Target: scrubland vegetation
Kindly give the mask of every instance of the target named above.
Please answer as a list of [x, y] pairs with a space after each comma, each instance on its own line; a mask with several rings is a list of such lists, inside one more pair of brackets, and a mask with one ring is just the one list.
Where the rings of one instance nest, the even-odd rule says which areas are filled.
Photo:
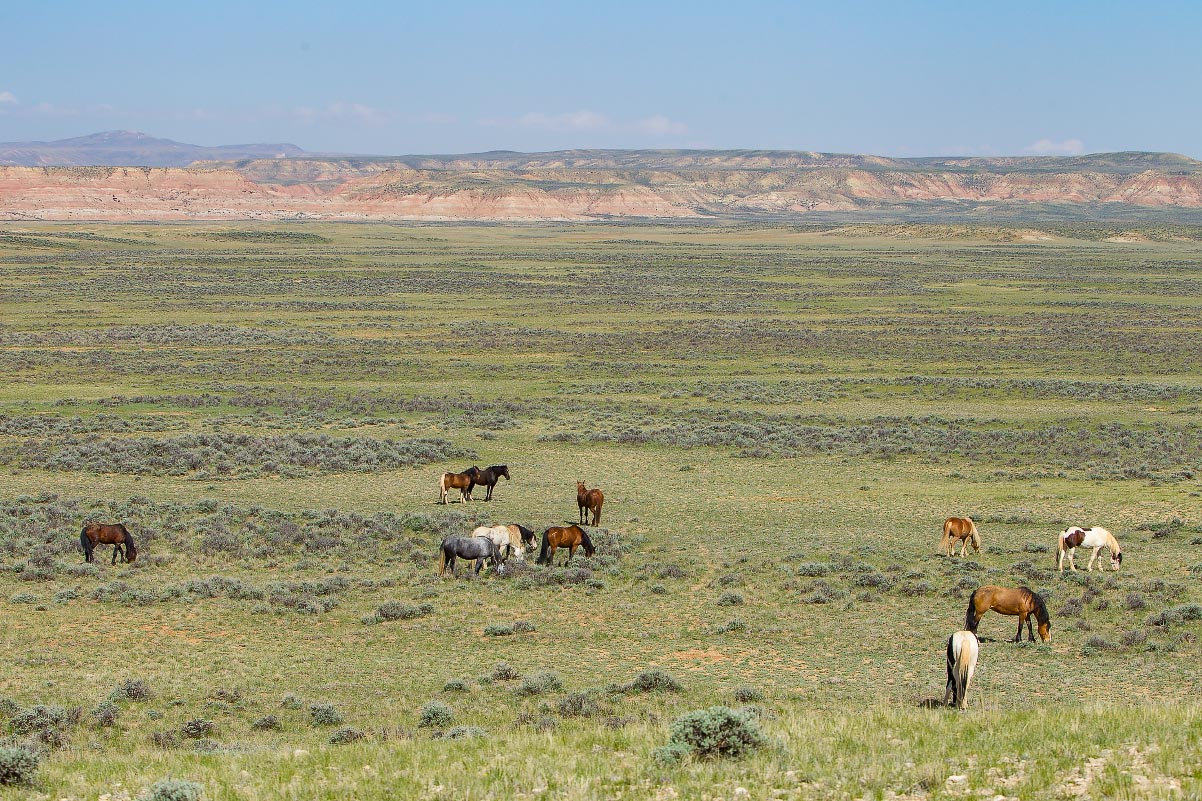
[[[77, 225], [3, 225], [0, 234], [0, 798], [583, 798], [1198, 797], [1202, 646], [1202, 247], [1193, 228], [1111, 243], [1109, 230], [1061, 226], [1034, 242], [1000, 229], [837, 227]], [[605, 528], [590, 529], [598, 553], [549, 567], [511, 561], [506, 572], [438, 579], [436, 544], [483, 523], [517, 522], [537, 530], [576, 520], [575, 481], [605, 489]], [[1015, 619], [985, 615], [978, 675], [965, 713], [942, 709], [945, 638], [962, 626], [968, 596], [980, 583], [1029, 585], [1049, 600], [1052, 643], [1012, 645]], [[1068, 523], [1107, 526], [1124, 545], [1121, 572], [1055, 574], [1055, 537]], [[436, 506], [438, 474], [473, 464], [510, 466], [492, 501]], [[78, 536], [86, 518], [125, 522], [139, 545], [135, 563], [83, 562]], [[943, 518], [971, 514], [985, 541], [982, 555], [951, 559], [936, 554]]]

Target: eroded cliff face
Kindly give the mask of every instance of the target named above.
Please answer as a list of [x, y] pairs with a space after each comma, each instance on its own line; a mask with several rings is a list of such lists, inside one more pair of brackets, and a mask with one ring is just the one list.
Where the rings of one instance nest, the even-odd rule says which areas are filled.
[[1022, 159], [1010, 163], [937, 160], [903, 161], [856, 156], [834, 157], [803, 153], [780, 156], [686, 154], [674, 160], [663, 154], [645, 154], [648, 168], [632, 168], [633, 159], [616, 156], [465, 157], [397, 159], [266, 159], [184, 168], [90, 167], [0, 167], [0, 220], [344, 219], [349, 220], [552, 220], [581, 221], [617, 218], [674, 219], [705, 217], [794, 217], [816, 211], [849, 211], [928, 203], [1105, 205], [1202, 208], [1202, 171], [1189, 159], [1150, 161], [1160, 169], [1133, 169], [1149, 164], [1148, 154], [1133, 154], [1143, 160], [1112, 158], [1066, 164], [1050, 159], [1050, 165], [1082, 167], [1073, 171], [1054, 171], [1036, 160]]

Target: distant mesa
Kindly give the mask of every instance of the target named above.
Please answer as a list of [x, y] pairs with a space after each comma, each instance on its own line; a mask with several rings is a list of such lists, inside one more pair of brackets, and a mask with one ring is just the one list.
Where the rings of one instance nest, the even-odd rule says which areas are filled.
[[202, 147], [127, 131], [113, 131], [59, 141], [0, 144], [0, 220], [133, 220], [246, 219], [580, 221], [626, 219], [659, 220], [845, 220], [981, 222], [1149, 217], [1202, 222], [1202, 162], [1172, 153], [1126, 152], [1065, 157], [893, 158], [868, 155], [769, 150], [573, 150], [538, 153], [503, 151], [453, 155], [368, 156], [309, 153], [292, 144], [257, 144]]

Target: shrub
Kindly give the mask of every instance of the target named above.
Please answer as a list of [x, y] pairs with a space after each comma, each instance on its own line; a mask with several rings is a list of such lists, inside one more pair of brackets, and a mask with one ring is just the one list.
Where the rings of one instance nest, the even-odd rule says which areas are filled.
[[181, 739], [179, 733], [175, 731], [157, 731], [152, 733], [151, 738], [152, 743], [159, 748], [168, 749], [174, 749], [180, 747], [181, 743]]
[[732, 694], [735, 701], [739, 703], [749, 703], [762, 701], [764, 696], [762, 691], [756, 688], [748, 686], [736, 687]]
[[80, 708], [65, 709], [61, 707], [37, 705], [28, 709], [20, 710], [13, 715], [9, 724], [15, 734], [29, 736], [51, 748], [56, 748], [65, 744], [69, 738], [69, 729], [79, 720], [81, 713]]
[[668, 594], [668, 590], [666, 586], [657, 583], [650, 586], [650, 590], [651, 594], [664, 595]]
[[1202, 605], [1196, 604], [1185, 604], [1167, 609], [1149, 618], [1148, 623], [1154, 626], [1162, 627], [1188, 621], [1202, 620]]
[[144, 801], [199, 801], [203, 793], [203, 787], [198, 783], [186, 780], [170, 779], [161, 779], [151, 786], [144, 797]]
[[523, 620], [518, 620], [513, 623], [513, 629], [515, 633], [531, 633], [536, 631], [536, 625], [530, 622]]
[[362, 731], [351, 727], [345, 727], [337, 730], [330, 735], [329, 742], [332, 744], [346, 744], [366, 738], [366, 734]]
[[442, 688], [443, 693], [462, 692], [469, 692], [470, 688], [468, 682], [463, 679], [456, 678], [447, 681]]
[[343, 722], [343, 717], [333, 705], [326, 703], [314, 703], [309, 708], [311, 725], [315, 727], [324, 726], [337, 726]]
[[489, 624], [484, 628], [483, 633], [487, 636], [509, 636], [515, 633], [514, 627], [510, 624]]
[[297, 710], [304, 708], [304, 700], [292, 694], [288, 694], [281, 700], [281, 706], [286, 709]]
[[430, 700], [422, 707], [419, 717], [419, 726], [427, 728], [444, 728], [452, 722], [454, 715], [452, 708], [448, 705], [438, 700]]
[[444, 735], [445, 739], [453, 739], [476, 738], [485, 737], [487, 732], [484, 728], [473, 726], [456, 726], [446, 731]]
[[152, 693], [147, 682], [141, 679], [130, 679], [121, 682], [113, 691], [110, 695], [110, 699], [117, 701], [121, 700], [138, 701], [143, 701], [148, 700], [152, 697]]
[[10, 597], [10, 602], [14, 604], [36, 604], [39, 600], [38, 596], [31, 593], [18, 593]]
[[251, 725], [252, 730], [259, 731], [282, 731], [283, 727], [278, 717], [272, 715], [269, 715], [258, 718]]
[[683, 686], [670, 674], [657, 668], [642, 671], [631, 684], [631, 688], [640, 692], [678, 692], [683, 690]]
[[743, 605], [745, 602], [744, 598], [741, 594], [733, 592], [725, 592], [716, 600], [716, 605], [721, 606], [732, 606]]
[[110, 700], [104, 700], [90, 713], [100, 728], [107, 728], [115, 725], [121, 708]]
[[797, 575], [808, 577], [823, 577], [828, 575], [834, 571], [835, 565], [828, 563], [803, 563], [797, 566], [796, 571]]
[[733, 618], [713, 631], [718, 634], [738, 632], [746, 630], [747, 627], [745, 622], [738, 618]]
[[32, 784], [36, 776], [39, 762], [38, 756], [25, 748], [0, 746], [0, 785], [27, 785]]
[[654, 761], [663, 766], [675, 766], [680, 764], [688, 754], [690, 750], [689, 746], [684, 743], [671, 742], [653, 750], [652, 755]]
[[1130, 648], [1144, 645], [1149, 637], [1143, 629], [1133, 629], [1124, 633], [1121, 639], [1123, 646]]
[[1132, 591], [1127, 594], [1124, 603], [1127, 609], [1135, 611], [1142, 610], [1147, 607], [1147, 602], [1145, 597], [1140, 593]]
[[492, 679], [496, 681], [502, 681], [515, 680], [521, 677], [521, 674], [507, 663], [502, 661], [497, 663], [490, 674]]
[[416, 618], [432, 614], [434, 610], [433, 604], [425, 603], [414, 605], [391, 601], [380, 606], [376, 611], [376, 616], [385, 621], [391, 621]]
[[528, 675], [514, 692], [520, 696], [529, 696], [536, 695], [546, 692], [555, 692], [563, 689], [562, 681], [556, 673], [549, 671], [541, 671]]
[[722, 706], [715, 706], [707, 709], [688, 712], [674, 720], [670, 727], [670, 743], [682, 744], [700, 758], [738, 757], [765, 744], [766, 740], [754, 719], [745, 713]]
[[185, 737], [191, 739], [199, 739], [207, 737], [215, 731], [215, 725], [212, 721], [202, 718], [198, 718], [187, 721], [181, 726], [180, 733]]
[[558, 712], [562, 717], [593, 717], [602, 711], [600, 705], [590, 692], [573, 692], [560, 700], [557, 706]]

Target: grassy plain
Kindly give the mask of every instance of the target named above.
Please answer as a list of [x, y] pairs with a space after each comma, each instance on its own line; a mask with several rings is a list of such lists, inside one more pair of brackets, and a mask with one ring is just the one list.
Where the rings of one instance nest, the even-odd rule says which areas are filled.
[[[0, 798], [136, 796], [162, 776], [198, 780], [209, 798], [577, 798], [1200, 797], [1199, 739], [1202, 422], [1202, 243], [1189, 230], [1106, 242], [1087, 227], [1047, 233], [948, 227], [230, 225], [7, 225], [0, 229], [0, 693], [0, 735], [26, 743], [20, 715], [39, 703], [82, 711], [45, 753], [34, 787], [0, 787]], [[517, 566], [505, 576], [438, 580], [433, 560], [438, 540], [486, 520], [542, 527], [575, 518], [574, 481], [606, 489], [600, 555], [571, 569]], [[981, 662], [968, 713], [923, 707], [943, 692], [943, 648], [977, 583], [1028, 584], [1050, 599], [1053, 643], [1012, 645], [1013, 618], [985, 617]], [[664, 765], [652, 758], [674, 717], [693, 708], [753, 703], [770, 744], [746, 759]], [[1053, 571], [1055, 534], [1070, 522], [1108, 526], [1125, 546], [1122, 572], [1058, 578]], [[80, 566], [77, 536], [85, 516], [127, 520], [143, 551], [134, 566]], [[436, 475], [474, 463], [511, 466], [492, 501], [436, 507]], [[975, 516], [986, 542], [984, 554], [957, 561], [936, 555], [940, 523], [950, 513]], [[151, 699], [119, 699], [111, 726], [91, 714], [120, 682], [147, 682]], [[641, 692], [626, 685], [652, 667], [678, 678], [682, 692]], [[453, 708], [451, 725], [419, 726], [422, 706], [437, 698]], [[343, 723], [314, 726], [313, 704], [332, 704]], [[395, 600], [414, 616], [381, 621], [375, 610]], [[493, 637], [484, 629], [519, 621], [536, 630]], [[531, 678], [553, 670], [561, 688]]]

